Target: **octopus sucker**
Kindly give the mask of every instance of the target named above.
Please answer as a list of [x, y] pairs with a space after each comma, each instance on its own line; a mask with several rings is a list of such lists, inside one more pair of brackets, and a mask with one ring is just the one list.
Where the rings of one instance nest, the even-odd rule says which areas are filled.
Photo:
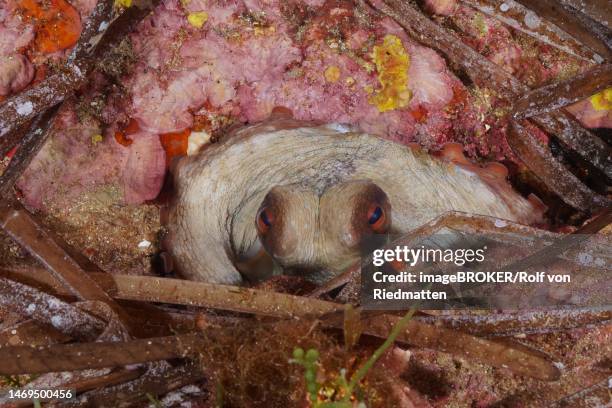
[[[483, 168], [472, 164], [464, 157], [459, 145], [447, 145], [438, 158], [419, 150], [361, 132], [344, 131], [341, 127], [300, 122], [289, 117], [286, 111], [278, 110], [269, 121], [235, 131], [233, 135], [195, 155], [182, 159], [174, 169], [174, 183], [178, 193], [168, 209], [166, 220], [168, 232], [165, 243], [180, 273], [190, 279], [229, 284], [238, 284], [257, 281], [273, 273], [299, 273], [316, 282], [327, 280], [358, 259], [360, 244], [365, 237], [378, 233], [406, 233], [446, 212], [457, 211], [490, 216], [526, 224], [540, 222], [542, 211], [513, 190], [506, 180], [502, 164], [493, 164]], [[258, 266], [255, 271], [240, 267], [249, 264], [275, 266], [263, 272]]]

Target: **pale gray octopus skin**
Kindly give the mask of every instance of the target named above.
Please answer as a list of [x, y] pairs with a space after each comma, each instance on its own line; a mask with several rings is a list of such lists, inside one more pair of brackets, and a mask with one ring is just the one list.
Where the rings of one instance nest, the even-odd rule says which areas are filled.
[[[188, 279], [225, 284], [238, 284], [257, 281], [271, 274], [271, 264], [277, 265], [276, 270], [297, 270], [320, 271], [309, 278], [318, 282], [331, 278], [359, 259], [360, 241], [368, 232], [371, 208], [381, 207], [385, 218], [382, 232], [404, 234], [446, 212], [455, 211], [491, 216], [530, 225], [540, 220], [542, 211], [513, 190], [503, 177], [490, 176], [470, 165], [461, 165], [433, 157], [416, 149], [362, 133], [345, 132], [332, 125], [316, 125], [297, 122], [286, 116], [277, 115], [266, 122], [238, 130], [235, 134], [195, 155], [182, 159], [174, 170], [176, 195], [166, 215], [167, 234], [163, 244], [172, 256], [175, 268]], [[269, 227], [261, 221], [265, 209]]]

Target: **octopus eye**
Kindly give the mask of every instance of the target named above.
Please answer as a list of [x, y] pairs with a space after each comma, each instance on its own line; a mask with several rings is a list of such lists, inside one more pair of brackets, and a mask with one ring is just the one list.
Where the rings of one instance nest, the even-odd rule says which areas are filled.
[[368, 221], [370, 225], [374, 225], [375, 224], [383, 217], [383, 212], [381, 208], [377, 206], [372, 210], [370, 212]]
[[373, 206], [368, 212], [368, 223], [371, 227], [373, 231], [378, 232], [384, 232], [382, 231], [384, 228], [386, 219], [385, 214], [383, 210], [380, 206]]
[[257, 226], [260, 232], [267, 232], [270, 227], [271, 227], [273, 222], [273, 218], [271, 214], [268, 210], [264, 208], [260, 211], [258, 216], [257, 219]]

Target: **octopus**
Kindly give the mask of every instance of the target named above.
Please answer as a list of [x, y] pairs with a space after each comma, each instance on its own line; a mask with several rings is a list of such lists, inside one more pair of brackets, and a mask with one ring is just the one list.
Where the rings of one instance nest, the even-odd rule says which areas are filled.
[[277, 109], [268, 121], [237, 130], [231, 137], [179, 162], [173, 170], [176, 195], [165, 216], [168, 233], [164, 240], [176, 270], [189, 279], [226, 284], [253, 283], [279, 273], [297, 275], [316, 283], [321, 283], [335, 276], [360, 258], [365, 241], [370, 237], [387, 234], [404, 234], [442, 214], [453, 211], [489, 216], [526, 224], [538, 223], [542, 214], [537, 205], [514, 191], [507, 182], [504, 167], [495, 162], [483, 168], [470, 163], [463, 155], [459, 145], [448, 144], [437, 158], [413, 146], [408, 146], [333, 124], [316, 124], [294, 120], [285, 110]]

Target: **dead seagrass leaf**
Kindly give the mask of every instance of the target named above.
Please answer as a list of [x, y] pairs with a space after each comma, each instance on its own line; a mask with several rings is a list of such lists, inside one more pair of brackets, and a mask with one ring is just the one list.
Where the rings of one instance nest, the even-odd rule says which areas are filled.
[[[608, 64], [598, 65], [585, 72], [565, 81], [555, 83], [538, 88], [526, 93], [515, 102], [513, 109], [515, 118], [520, 119], [542, 114], [554, 110], [559, 109], [589, 97], [608, 87], [612, 82], [612, 64]], [[596, 151], [606, 151], [607, 147], [603, 144]]]
[[103, 290], [96, 283], [64, 249], [47, 229], [42, 226], [19, 204], [15, 203], [9, 206], [0, 206], [0, 225], [2, 229], [39, 261], [64, 285], [76, 296], [81, 300], [102, 301], [110, 306], [122, 321], [129, 322], [129, 317], [113, 299]]
[[0, 375], [35, 374], [122, 366], [174, 358], [183, 358], [197, 353], [197, 347], [201, 346], [203, 342], [202, 337], [196, 334], [184, 335], [126, 341], [63, 344], [59, 344], [35, 348], [27, 346], [13, 346], [0, 349], [0, 358], [5, 360], [0, 370]]
[[149, 399], [147, 395], [156, 396], [162, 395], [186, 385], [195, 383], [204, 379], [204, 374], [197, 364], [187, 364], [174, 367], [165, 362], [149, 364], [146, 373], [135, 380], [109, 387], [93, 390], [82, 395], [75, 399], [58, 403], [57, 407], [63, 408], [89, 406], [102, 407], [113, 407], [132, 406], [136, 402]]
[[9, 308], [16, 313], [50, 325], [61, 332], [71, 337], [89, 340], [94, 340], [104, 328], [104, 322], [76, 307], [62, 301], [57, 298], [22, 284], [0, 277], [0, 305]]
[[[587, 11], [593, 16], [597, 16], [596, 12], [604, 10], [606, 1], [601, 2], [598, 0], [584, 1], [573, 11], [559, 3], [551, 0], [519, 0], [517, 1], [527, 7], [537, 14], [538, 17], [555, 25], [562, 29], [580, 42], [599, 54], [603, 59], [610, 59], [610, 50], [605, 42], [597, 36], [589, 25], [584, 22], [580, 17], [583, 11]], [[610, 20], [610, 8], [608, 2], [607, 12], [602, 13]], [[571, 3], [574, 1], [574, 6], [579, 5], [573, 0], [566, 3]]]
[[0, 347], [23, 345], [38, 346], [68, 342], [71, 338], [51, 326], [41, 324], [33, 320], [26, 320], [0, 331]]
[[587, 29], [570, 13], [557, 3], [549, 0], [520, 0], [504, 11], [500, 10], [499, 4], [491, 0], [462, 0], [481, 12], [498, 20], [517, 30], [565, 53], [583, 60], [598, 61], [609, 56], [609, 51], [606, 45]]
[[562, 198], [568, 204], [580, 209], [599, 208], [605, 208], [608, 204], [608, 199], [599, 195], [591, 190], [554, 158], [548, 148], [539, 144], [529, 131], [527, 123], [521, 123], [511, 120], [507, 140], [513, 150], [522, 161], [530, 164], [530, 168], [541, 180], [545, 180], [548, 187]]
[[355, 346], [359, 341], [363, 328], [362, 329], [361, 313], [359, 308], [355, 308], [350, 304], [346, 304], [344, 311], [344, 316], [343, 329], [345, 346], [349, 349]]

